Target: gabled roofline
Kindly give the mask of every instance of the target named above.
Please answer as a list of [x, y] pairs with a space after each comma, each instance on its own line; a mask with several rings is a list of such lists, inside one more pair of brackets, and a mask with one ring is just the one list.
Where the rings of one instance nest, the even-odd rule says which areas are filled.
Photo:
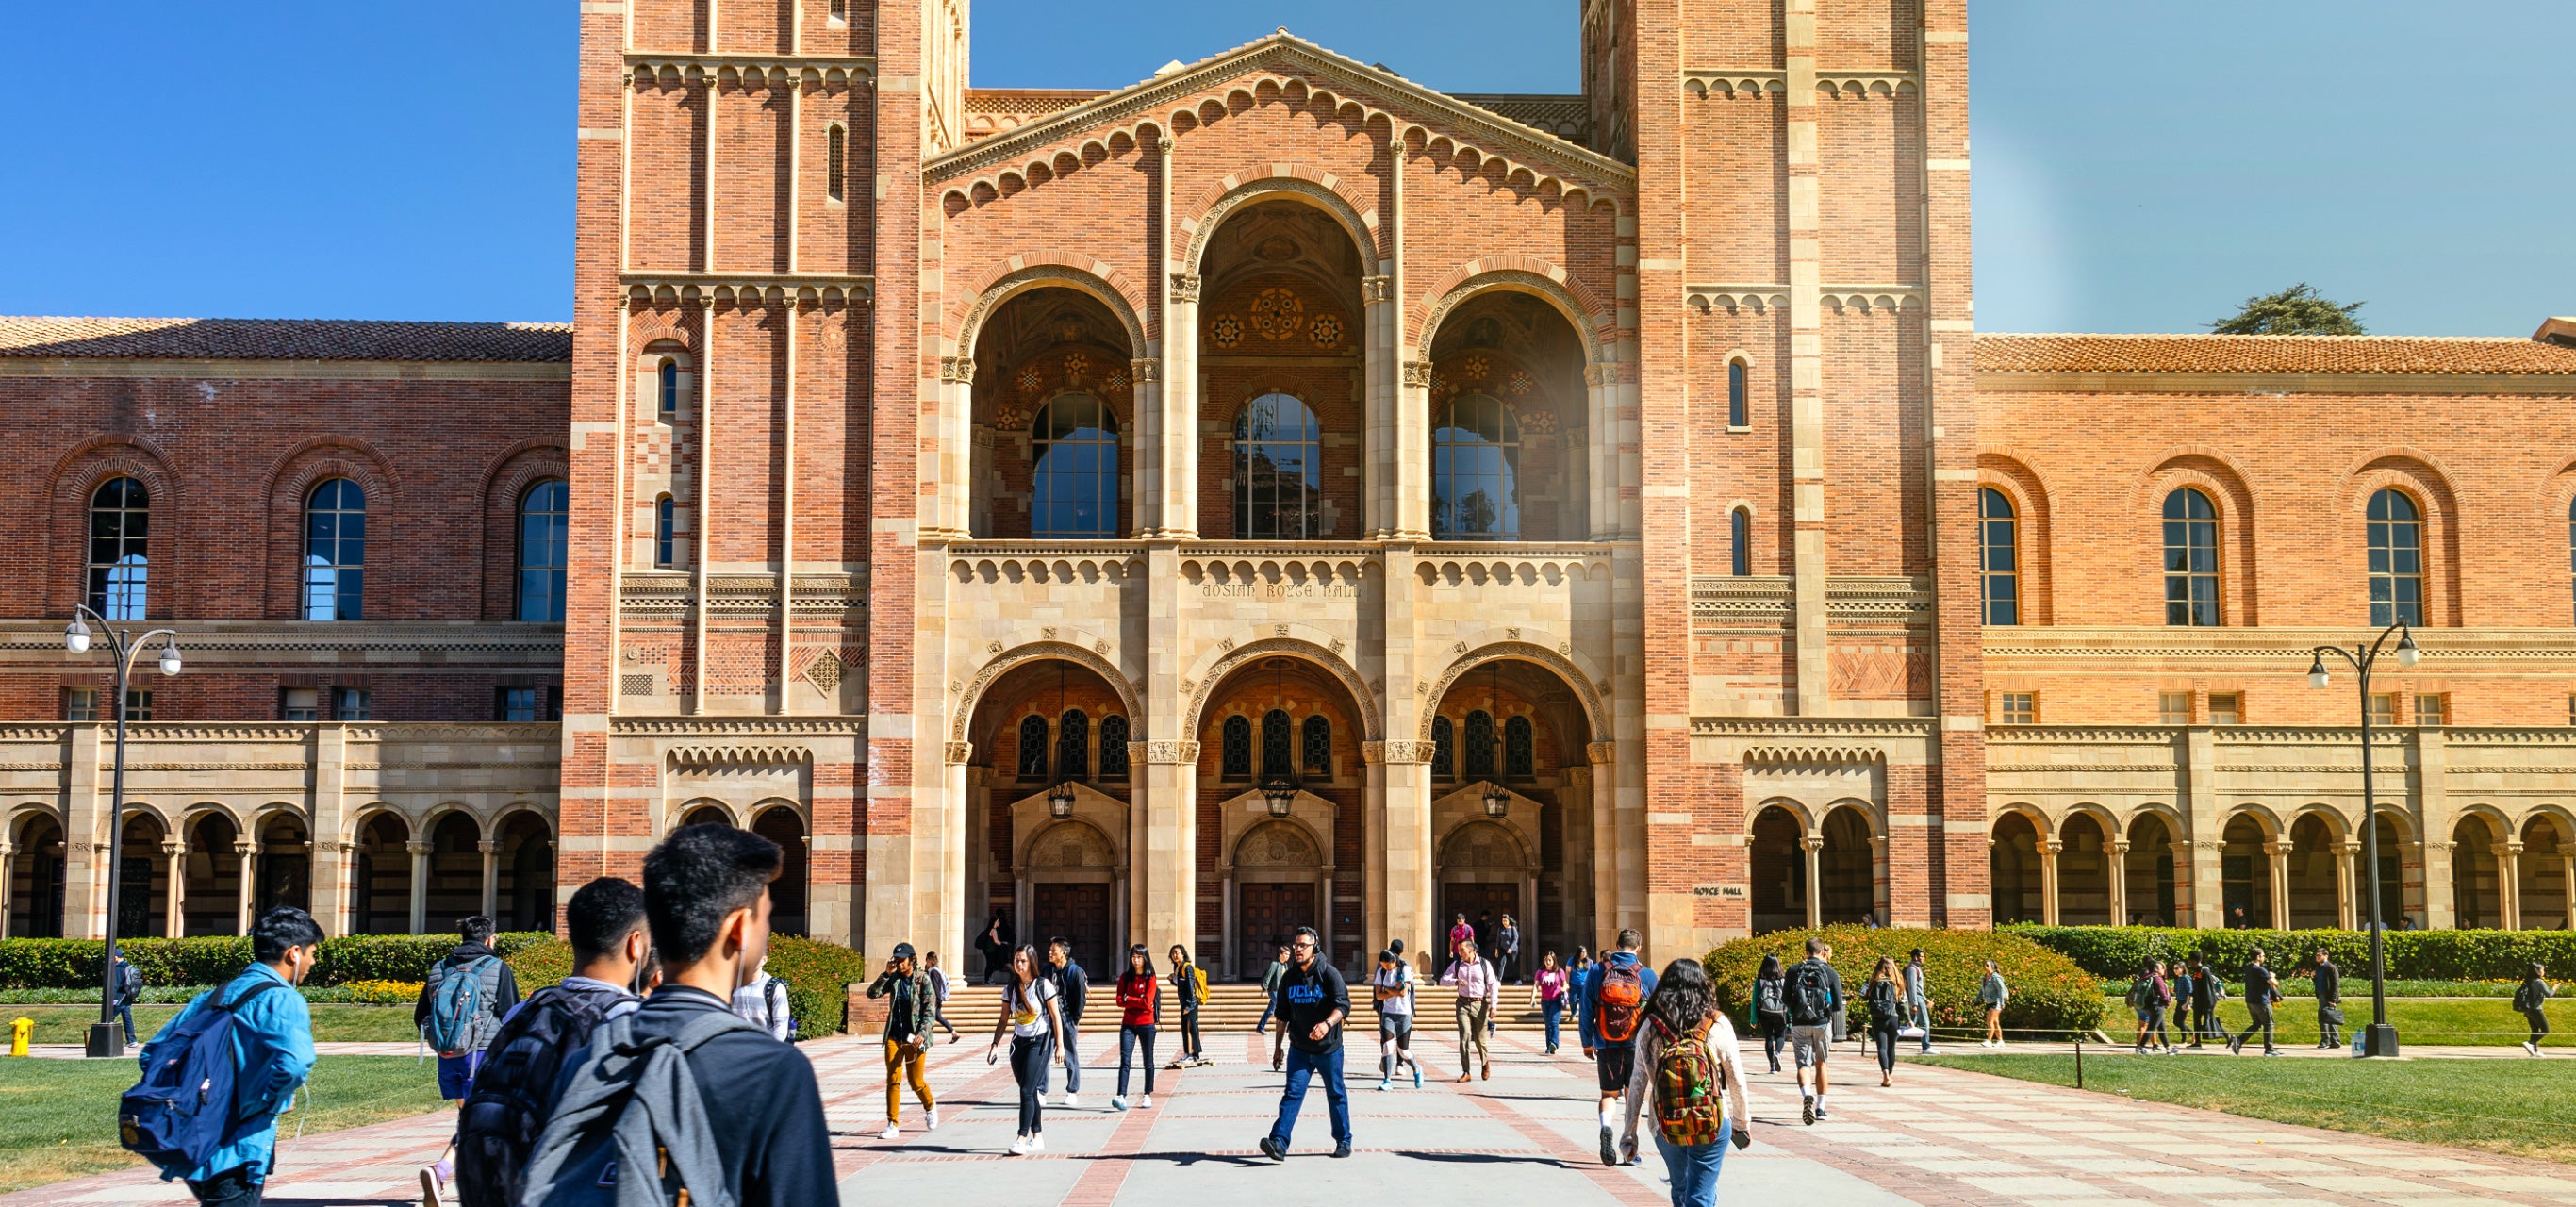
[[1516, 156], [1542, 161], [1592, 177], [1596, 182], [1635, 188], [1635, 167], [1303, 40], [1282, 30], [1167, 75], [1139, 82], [1004, 133], [995, 134], [924, 160], [924, 180], [938, 182], [1002, 164], [1080, 128], [1107, 124], [1149, 112], [1159, 126], [1169, 103], [1239, 74], [1266, 58], [1400, 99], [1453, 122]]

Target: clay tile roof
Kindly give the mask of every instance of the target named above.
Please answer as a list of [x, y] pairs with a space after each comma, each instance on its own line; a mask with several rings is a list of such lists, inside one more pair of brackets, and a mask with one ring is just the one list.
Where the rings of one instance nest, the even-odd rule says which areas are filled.
[[1978, 371], [2012, 373], [2374, 374], [2391, 375], [2488, 374], [2507, 375], [2576, 374], [2576, 348], [2522, 338], [2449, 337], [2030, 334], [1980, 334], [1975, 342]]
[[0, 317], [0, 357], [17, 358], [510, 362], [570, 362], [573, 327], [564, 323], [539, 323], [58, 317]]

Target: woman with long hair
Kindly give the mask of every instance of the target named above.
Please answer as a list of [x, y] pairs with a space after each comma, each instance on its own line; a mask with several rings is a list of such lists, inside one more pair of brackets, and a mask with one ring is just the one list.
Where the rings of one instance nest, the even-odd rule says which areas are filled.
[[1184, 946], [1175, 943], [1168, 951], [1172, 966], [1169, 979], [1174, 988], [1181, 1015], [1181, 1046], [1175, 1060], [1165, 1067], [1175, 1069], [1208, 1063], [1201, 1053], [1200, 1030], [1200, 994], [1197, 970]]
[[1630, 1161], [1637, 1159], [1639, 1114], [1650, 1093], [1655, 1099], [1655, 1142], [1666, 1163], [1672, 1207], [1714, 1207], [1718, 1180], [1727, 1145], [1750, 1146], [1745, 1087], [1733, 1025], [1718, 1007], [1706, 970], [1697, 960], [1681, 959], [1667, 965], [1645, 1004], [1634, 1069], [1628, 1089], [1621, 1152]]
[[1903, 991], [1897, 980], [1896, 964], [1892, 956], [1881, 956], [1862, 992], [1869, 1014], [1868, 1028], [1882, 1072], [1882, 1088], [1892, 1085], [1897, 1031], [1904, 1021], [1905, 1012]]
[[1783, 1070], [1780, 1059], [1782, 1048], [1788, 1037], [1788, 1024], [1785, 1000], [1785, 971], [1780, 956], [1766, 953], [1755, 978], [1753, 997], [1755, 1019], [1763, 1037], [1769, 1072], [1776, 1075]]
[[1560, 1019], [1567, 1001], [1570, 982], [1567, 970], [1560, 966], [1557, 953], [1552, 950], [1543, 952], [1540, 965], [1532, 978], [1532, 991], [1545, 1025], [1547, 1055], [1556, 1055], [1560, 1045]]
[[1009, 967], [1012, 976], [1005, 989], [1005, 1010], [1000, 1014], [987, 1055], [988, 1065], [997, 1062], [1002, 1038], [1007, 1034], [1011, 1040], [1010, 1059], [1019, 1099], [1018, 1135], [1009, 1149], [1014, 1156], [1043, 1151], [1042, 1117], [1044, 1084], [1057, 1039], [1063, 1028], [1055, 982], [1042, 974], [1041, 958], [1034, 946], [1022, 945], [1012, 955]]
[[1110, 1103], [1116, 1110], [1126, 1110], [1131, 1062], [1141, 1044], [1144, 1090], [1141, 1107], [1151, 1108], [1155, 1079], [1154, 1048], [1161, 982], [1145, 945], [1133, 944], [1128, 951], [1127, 965], [1117, 981], [1117, 1000], [1121, 1013], [1120, 1052], [1118, 1088]]

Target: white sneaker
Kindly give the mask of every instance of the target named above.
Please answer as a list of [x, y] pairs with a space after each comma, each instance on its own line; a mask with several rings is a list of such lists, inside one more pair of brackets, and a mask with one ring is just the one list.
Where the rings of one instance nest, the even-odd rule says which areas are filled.
[[1022, 1135], [1016, 1138], [1009, 1148], [1010, 1154], [1016, 1156], [1028, 1155], [1032, 1150], [1029, 1136]]
[[889, 1121], [877, 1135], [880, 1140], [894, 1140], [899, 1138], [900, 1134], [899, 1127], [895, 1122]]
[[1043, 1133], [1029, 1137], [1027, 1152], [1040, 1152], [1044, 1151]]
[[1142, 1097], [1140, 1107], [1144, 1109], [1148, 1109], [1152, 1108], [1154, 1104], [1151, 1095], [1147, 1094]]
[[934, 1108], [926, 1112], [927, 1116], [926, 1130], [936, 1130], [940, 1123], [938, 1111]]
[[1128, 1101], [1122, 1096], [1113, 1096], [1110, 1100], [1110, 1104], [1114, 1110], [1123, 1111], [1128, 1110]]
[[2536, 1057], [2539, 1056], [2538, 1045], [2530, 1041], [2525, 1041], [2522, 1045], [2530, 1054]]
[[1079, 1094], [1068, 1092], [1064, 1098], [1063, 1105], [1064, 1109], [1075, 1109], [1079, 1107]]
[[1391, 1089], [1391, 1080], [1382, 1078], [1375, 1088], [1378, 1092], [1385, 1092]]

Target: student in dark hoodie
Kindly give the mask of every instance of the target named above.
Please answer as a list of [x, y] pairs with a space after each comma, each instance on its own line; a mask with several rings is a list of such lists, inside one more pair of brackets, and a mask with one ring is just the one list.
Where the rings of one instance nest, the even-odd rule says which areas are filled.
[[1260, 1151], [1275, 1162], [1284, 1160], [1311, 1077], [1320, 1074], [1324, 1082], [1336, 1159], [1351, 1156], [1352, 1132], [1343, 1064], [1343, 1025], [1352, 1008], [1347, 985], [1340, 973], [1320, 951], [1320, 936], [1312, 927], [1299, 927], [1291, 941], [1292, 963], [1283, 975], [1278, 995], [1280, 1030], [1274, 1040], [1274, 1068], [1285, 1068], [1286, 1084], [1274, 1128], [1258, 1142]]
[[461, 1102], [467, 1095], [470, 1082], [501, 1022], [520, 999], [513, 970], [488, 943], [496, 927], [492, 918], [476, 915], [459, 923], [460, 944], [429, 973], [415, 1007], [415, 1029], [428, 1027], [439, 1002], [454, 977], [474, 977], [479, 1007], [459, 1032], [457, 1049], [439, 1052], [438, 1083], [443, 1099]]

